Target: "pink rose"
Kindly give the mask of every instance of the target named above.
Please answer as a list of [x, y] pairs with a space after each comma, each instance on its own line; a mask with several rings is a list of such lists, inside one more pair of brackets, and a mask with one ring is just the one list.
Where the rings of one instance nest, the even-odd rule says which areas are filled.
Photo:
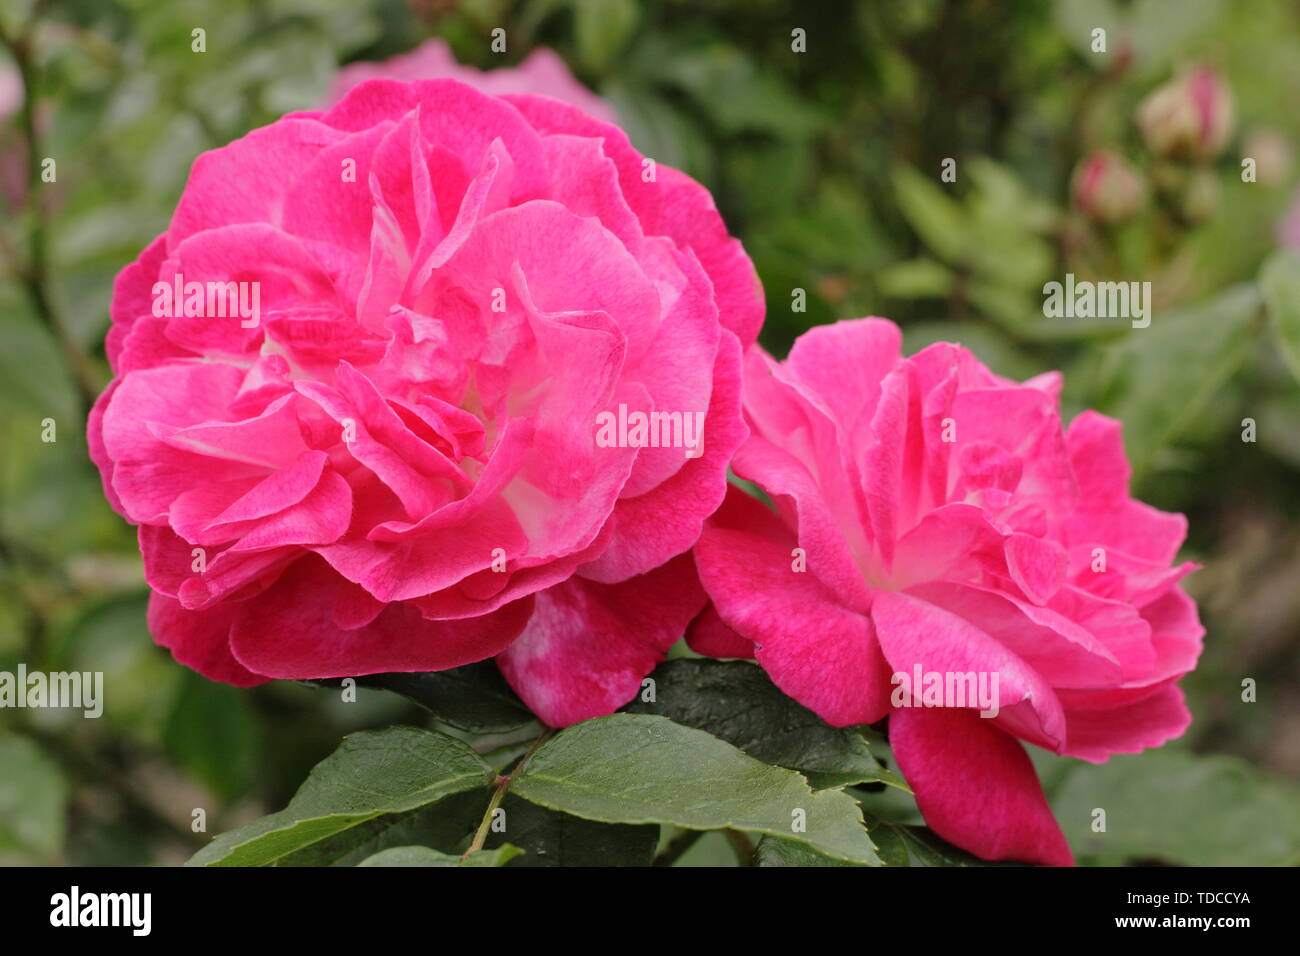
[[575, 79], [559, 56], [547, 48], [536, 48], [516, 67], [506, 67], [485, 71], [459, 64], [445, 41], [435, 37], [426, 41], [414, 50], [377, 63], [361, 61], [339, 69], [325, 105], [333, 105], [355, 86], [368, 79], [387, 78], [408, 81], [444, 78], [458, 80], [488, 94], [528, 93], [550, 97], [577, 107], [594, 118], [613, 123], [618, 120], [612, 108]]
[[[940, 342], [904, 360], [897, 326], [874, 317], [815, 328], [801, 336], [783, 364], [755, 347], [745, 357], [744, 406], [751, 432], [732, 467], [772, 497], [776, 511], [737, 491], [707, 523], [695, 557], [712, 606], [691, 631], [692, 646], [716, 656], [754, 656], [783, 690], [836, 726], [864, 724], [889, 716], [889, 743], [929, 825], [943, 837], [985, 858], [1068, 865], [1073, 859], [1019, 740], [1092, 762], [1158, 745], [1180, 734], [1191, 720], [1175, 682], [1196, 664], [1203, 632], [1194, 606], [1177, 584], [1196, 565], [1171, 563], [1184, 537], [1185, 519], [1131, 499], [1118, 421], [1085, 411], [1063, 432], [1058, 411], [1059, 373], [1044, 374], [1022, 385], [995, 376], [964, 348]], [[943, 692], [933, 696], [931, 675], [941, 675]]]
[[[247, 686], [269, 678], [308, 678], [450, 668], [496, 655], [507, 678], [544, 721], [562, 726], [621, 706], [705, 602], [687, 552], [725, 492], [727, 462], [744, 435], [738, 396], [741, 350], [755, 338], [764, 310], [752, 265], [698, 183], [638, 155], [621, 131], [556, 101], [527, 95], [491, 97], [455, 81], [373, 81], [358, 86], [329, 111], [293, 114], [197, 159], [169, 228], [117, 277], [106, 349], [117, 376], [90, 415], [89, 442], [111, 504], [140, 530], [154, 637], [180, 661], [214, 679]], [[600, 416], [652, 412], [702, 418], [703, 449], [600, 443]]]

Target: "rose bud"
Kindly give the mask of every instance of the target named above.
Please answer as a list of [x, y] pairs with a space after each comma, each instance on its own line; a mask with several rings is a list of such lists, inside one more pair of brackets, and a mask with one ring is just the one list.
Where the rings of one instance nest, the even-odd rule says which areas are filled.
[[1221, 153], [1231, 133], [1233, 122], [1233, 105], [1228, 87], [1214, 69], [1205, 65], [1190, 69], [1148, 95], [1138, 109], [1138, 124], [1144, 139], [1150, 149], [1158, 155], [1181, 159], [1211, 159]]
[[1118, 154], [1110, 150], [1098, 150], [1085, 157], [1076, 170], [1072, 182], [1073, 203], [1088, 217], [1103, 224], [1115, 224], [1131, 218], [1145, 202], [1146, 187], [1143, 180], [1136, 170]]

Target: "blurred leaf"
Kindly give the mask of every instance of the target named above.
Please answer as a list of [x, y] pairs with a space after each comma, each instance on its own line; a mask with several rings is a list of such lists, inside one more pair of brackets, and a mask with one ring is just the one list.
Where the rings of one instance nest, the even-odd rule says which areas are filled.
[[1010, 168], [987, 157], [977, 156], [966, 161], [962, 167], [975, 187], [976, 211], [989, 221], [1003, 216], [1012, 219], [1024, 229], [1038, 233], [1047, 232], [1055, 223], [1058, 213], [1052, 205], [1033, 194]]
[[171, 758], [220, 799], [230, 801], [243, 794], [254, 780], [258, 755], [258, 730], [248, 693], [244, 690], [210, 680], [186, 668], [177, 683], [172, 708], [163, 730], [164, 744]]
[[1259, 442], [1273, 454], [1296, 469], [1300, 469], [1300, 394], [1292, 392], [1268, 400], [1261, 406], [1257, 415]]
[[[650, 715], [617, 714], [571, 726], [541, 746], [514, 779], [511, 792], [528, 800], [570, 814], [611, 823], [667, 823], [691, 829], [734, 829], [775, 834], [806, 842], [834, 857], [869, 863], [878, 862], [853, 798], [838, 790], [813, 791], [798, 773], [760, 763], [712, 735]], [[792, 832], [801, 821], [807, 832]]]
[[[0, 312], [4, 317], [4, 348], [0, 348], [0, 410], [10, 410], [24, 413], [22, 421], [31, 431], [23, 433], [23, 439], [39, 437], [41, 419], [48, 416], [72, 428], [78, 416], [76, 395], [72, 379], [52, 338], [31, 316], [24, 299], [20, 299], [15, 285], [0, 290]], [[6, 435], [6, 442], [13, 439]]]
[[[1079, 860], [1098, 865], [1119, 865], [1135, 861], [1153, 861], [1196, 866], [1271, 866], [1300, 864], [1300, 792], [1268, 781], [1242, 761], [1222, 756], [1201, 756], [1167, 749], [1134, 756], [1115, 756], [1103, 765], [1080, 764], [1066, 776], [1052, 797], [1052, 807]], [[1105, 832], [1092, 832], [1095, 808], [1105, 809]]]
[[634, 146], [646, 156], [660, 163], [683, 171], [707, 185], [714, 179], [715, 151], [706, 140], [693, 119], [658, 96], [648, 91], [631, 89], [616, 81], [607, 85], [602, 91], [618, 113], [620, 123]]
[[1140, 69], [1148, 70], [1164, 67], [1179, 58], [1196, 52], [1201, 37], [1221, 15], [1222, 9], [1219, 0], [1136, 0], [1132, 6], [1129, 21], [1135, 56]]
[[952, 289], [953, 277], [951, 270], [932, 259], [919, 258], [893, 264], [882, 269], [878, 274], [877, 280], [881, 292], [888, 297], [905, 299], [938, 298], [946, 297]]
[[961, 205], [932, 180], [906, 165], [895, 167], [893, 179], [897, 200], [904, 216], [929, 249], [949, 264], [964, 264], [971, 246], [966, 214]]
[[104, 673], [106, 704], [104, 722], [115, 733], [127, 733], [155, 747], [174, 700], [171, 687], [187, 673], [151, 640], [146, 624], [147, 596], [138, 592], [110, 596], [78, 607], [61, 636], [58, 660], [60, 668]]
[[1108, 356], [1109, 369], [1101, 401], [1091, 403], [1123, 421], [1125, 444], [1137, 478], [1150, 466], [1156, 454], [1190, 424], [1249, 353], [1251, 321], [1259, 309], [1260, 295], [1253, 285], [1238, 285], [1209, 301], [1163, 313], [1156, 311], [1148, 328], [1130, 330]]
[[661, 40], [664, 48], [653, 52], [649, 66], [661, 82], [684, 90], [723, 134], [736, 134], [744, 131], [763, 132], [779, 138], [798, 139], [813, 134], [826, 120], [819, 106], [796, 96], [777, 72], [759, 70], [750, 58], [733, 45], [717, 43], [685, 49], [677, 49]]
[[26, 738], [11, 734], [0, 734], [0, 835], [0, 858], [16, 853], [30, 856], [30, 862], [44, 862], [59, 852], [65, 839], [68, 788], [60, 768], [42, 753], [38, 746]]
[[1300, 252], [1293, 250], [1278, 250], [1262, 267], [1259, 283], [1278, 343], [1280, 351], [1293, 374], [1300, 380]]
[[[1114, 54], [1126, 47], [1131, 50], [1137, 69], [1148, 72], [1165, 67], [1177, 57], [1190, 51], [1197, 36], [1205, 31], [1221, 14], [1218, 0], [1136, 0], [1131, 5], [1119, 4], [1111, 0], [1058, 0], [1054, 8], [1062, 32], [1084, 61], [1101, 70], [1112, 68]], [[1104, 54], [1093, 53], [1091, 31], [1097, 27], [1107, 29], [1107, 48]]]
[[276, 862], [288, 854], [386, 814], [417, 809], [453, 794], [487, 785], [494, 778], [491, 769], [467, 745], [443, 734], [409, 727], [396, 727], [385, 730], [360, 732], [347, 737], [336, 752], [316, 766], [285, 809], [219, 836], [192, 858], [187, 865], [250, 866]]
[[651, 674], [656, 683], [655, 702], [636, 700], [625, 709], [630, 713], [662, 715], [681, 725], [702, 730], [733, 745], [757, 760], [803, 772], [817, 789], [864, 782], [881, 782], [905, 788], [901, 781], [876, 761], [866, 741], [852, 729], [832, 727], [779, 690], [761, 668], [746, 661], [672, 660], [662, 664]]
[[585, 67], [595, 72], [603, 72], [623, 47], [634, 30], [638, 19], [638, 9], [634, 0], [573, 0], [575, 39], [579, 56]]

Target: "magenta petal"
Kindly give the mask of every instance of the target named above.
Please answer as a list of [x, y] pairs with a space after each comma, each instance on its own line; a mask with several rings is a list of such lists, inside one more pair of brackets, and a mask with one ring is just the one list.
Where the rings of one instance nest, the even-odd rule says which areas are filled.
[[1053, 866], [1073, 866], [1073, 856], [1046, 800], [1033, 767], [1021, 744], [972, 712], [960, 709], [895, 709], [889, 720], [889, 741], [904, 777], [916, 795], [917, 803], [929, 827], [946, 840], [987, 860], [1011, 860]]
[[727, 491], [726, 475], [728, 464], [747, 433], [740, 414], [739, 350], [735, 338], [726, 332], [719, 344], [714, 370], [715, 384], [705, 419], [703, 455], [687, 460], [676, 473], [644, 494], [619, 500], [613, 513], [611, 545], [599, 558], [583, 568], [582, 573], [593, 580], [609, 582], [628, 579], [688, 550], [699, 536], [704, 520], [717, 509]]
[[87, 440], [89, 455], [99, 472], [106, 498], [114, 509], [122, 513], [125, 509], [112, 486], [114, 462], [106, 450], [103, 429], [103, 417], [113, 394], [120, 384], [120, 380], [113, 380], [98, 397], [93, 405], [87, 421]]
[[738, 241], [730, 237], [707, 190], [684, 174], [660, 165], [654, 182], [643, 181], [643, 158], [631, 145], [621, 129], [583, 114], [580, 110], [548, 98], [526, 95], [510, 95], [502, 97], [516, 106], [533, 127], [544, 134], [575, 135], [604, 140], [604, 150], [616, 166], [624, 195], [647, 235], [665, 235], [693, 251], [710, 276], [718, 301], [720, 322], [747, 347], [754, 342], [764, 317], [765, 303], [754, 267]]
[[244, 667], [232, 654], [229, 642], [231, 623], [235, 615], [235, 606], [225, 605], [200, 611], [185, 610], [175, 599], [154, 592], [150, 597], [147, 617], [149, 629], [157, 644], [169, 649], [176, 660], [211, 679], [241, 687], [253, 686], [265, 682], [268, 678]]
[[1065, 615], [1015, 599], [994, 590], [953, 583], [935, 582], [916, 586], [907, 592], [929, 603], [958, 615], [1001, 643], [1031, 666], [1055, 688], [1117, 686], [1123, 679], [1119, 661], [1100, 639]]
[[793, 537], [783, 535], [775, 515], [737, 489], [732, 489], [724, 506], [708, 524], [694, 552], [701, 578], [722, 621], [755, 645], [754, 656], [780, 688], [832, 724], [840, 726], [874, 722], [887, 713], [890, 688], [888, 668], [882, 656], [870, 618], [844, 605], [810, 569], [800, 571]]
[[1068, 741], [1063, 754], [1095, 762], [1104, 762], [1113, 753], [1137, 753], [1181, 736], [1191, 721], [1191, 715], [1185, 704], [1183, 692], [1174, 685], [1167, 685], [1151, 696], [1127, 705], [1101, 710], [1067, 711]]
[[535, 595], [535, 610], [519, 638], [497, 657], [501, 670], [514, 689], [544, 723], [558, 728], [611, 712], [634, 697], [646, 677], [706, 603], [689, 556], [682, 556], [647, 574], [618, 584], [600, 584], [575, 577]]
[[691, 624], [686, 635], [687, 644], [694, 652], [706, 656], [718, 658], [736, 658], [753, 659], [755, 651], [753, 642], [739, 634], [724, 622], [711, 602]]
[[195, 161], [187, 183], [168, 230], [168, 247], [173, 250], [180, 241], [197, 232], [236, 223], [265, 222], [279, 224], [281, 198], [293, 181], [318, 152], [342, 138], [340, 133], [313, 119], [286, 118], [274, 124], [254, 130], [227, 146], [201, 154]]
[[1015, 726], [1019, 735], [1055, 751], [1066, 739], [1064, 712], [1054, 691], [1039, 674], [1020, 657], [963, 618], [914, 597], [894, 592], [878, 592], [871, 611], [881, 648], [893, 671], [912, 675], [918, 666], [922, 673], [955, 674], [999, 674], [999, 721]]
[[873, 317], [814, 327], [799, 337], [791, 349], [788, 364], [795, 376], [825, 400], [847, 438], [854, 435], [859, 424], [873, 416], [883, 379], [900, 360], [901, 331], [891, 322]]
[[[269, 677], [304, 679], [376, 673], [443, 670], [491, 657], [513, 640], [531, 613], [530, 599], [513, 603], [493, 614], [457, 621], [427, 621], [412, 605], [394, 601], [372, 620], [354, 613], [360, 596], [346, 592], [357, 587], [343, 580], [316, 557], [304, 557], [283, 574], [273, 586], [254, 599], [239, 603], [232, 620], [230, 646], [239, 662]], [[364, 625], [352, 629], [341, 625], [365, 621]]]
[[807, 467], [784, 448], [752, 435], [738, 450], [732, 468], [739, 476], [755, 481], [777, 504], [798, 528], [798, 544], [807, 553], [809, 570], [832, 589], [840, 600], [848, 606], [864, 611], [868, 605], [867, 586], [853, 550], [845, 535], [845, 523], [834, 510]]
[[1018, 532], [1006, 536], [1004, 551], [1009, 573], [1028, 599], [1037, 605], [1044, 605], [1064, 583], [1069, 559], [1063, 547], [1056, 542]]

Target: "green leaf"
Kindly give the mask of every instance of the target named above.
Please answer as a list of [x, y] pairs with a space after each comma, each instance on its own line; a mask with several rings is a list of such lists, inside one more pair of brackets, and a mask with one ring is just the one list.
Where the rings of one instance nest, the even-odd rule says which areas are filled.
[[23, 412], [22, 423], [30, 435], [38, 435], [41, 421], [47, 416], [56, 419], [61, 430], [66, 427], [73, 431], [79, 415], [73, 382], [54, 339], [32, 316], [27, 300], [21, 297], [16, 283], [0, 289], [0, 314], [4, 315], [6, 348], [0, 349], [0, 409]]
[[762, 867], [850, 867], [864, 865], [829, 857], [818, 852], [806, 844], [780, 837], [764, 835], [755, 848], [754, 865]]
[[509, 731], [532, 722], [535, 718], [509, 687], [494, 662], [485, 661], [441, 672], [382, 674], [356, 678], [360, 685], [385, 689], [401, 694], [429, 710], [439, 721], [472, 733], [487, 734]]
[[684, 91], [719, 131], [726, 135], [754, 132], [785, 140], [801, 140], [811, 135], [828, 122], [828, 118], [817, 102], [799, 97], [785, 79], [777, 72], [760, 68], [750, 57], [733, 45], [717, 42], [682, 47], [660, 39], [647, 43], [637, 52], [657, 81]]
[[[1296, 865], [1300, 860], [1300, 791], [1270, 780], [1240, 760], [1223, 756], [1202, 756], [1170, 749], [1133, 756], [1116, 756], [1103, 765], [1080, 764], [1066, 776], [1051, 799], [1054, 811], [1079, 861], [1099, 865], [1117, 865], [1134, 861], [1154, 861], [1193, 866], [1263, 866]], [[1095, 809], [1105, 810], [1105, 832], [1093, 832]]]
[[897, 166], [893, 178], [897, 201], [904, 216], [929, 249], [949, 264], [961, 264], [966, 261], [971, 246], [966, 212], [961, 205], [932, 180], [908, 166]]
[[949, 295], [953, 284], [953, 274], [949, 268], [931, 259], [922, 257], [892, 264], [879, 271], [877, 281], [881, 292], [888, 297], [904, 299], [943, 298]]
[[660, 827], [602, 823], [554, 811], [508, 794], [503, 803], [505, 832], [489, 834], [486, 846], [492, 850], [508, 843], [521, 849], [524, 854], [512, 862], [511, 866], [647, 866], [652, 861], [659, 839]]
[[1124, 421], [1124, 440], [1136, 476], [1140, 477], [1151, 463], [1156, 453], [1196, 421], [1208, 402], [1244, 360], [1249, 351], [1251, 321], [1260, 306], [1260, 295], [1253, 285], [1237, 285], [1206, 302], [1164, 313], [1156, 311], [1148, 328], [1130, 329], [1108, 356], [1110, 371], [1101, 401], [1087, 402]]
[[192, 671], [184, 670], [178, 680], [172, 708], [163, 731], [164, 745], [174, 761], [187, 770], [216, 796], [228, 802], [247, 790], [255, 775], [258, 752], [258, 728], [247, 693], [232, 686], [211, 681]]
[[519, 849], [509, 844], [504, 844], [494, 850], [480, 850], [463, 859], [459, 855], [448, 854], [423, 846], [403, 846], [386, 849], [363, 860], [358, 866], [369, 867], [500, 867], [522, 853]]
[[[807, 843], [835, 858], [874, 864], [878, 861], [855, 800], [840, 790], [813, 791], [803, 777], [793, 771], [764, 764], [711, 735], [655, 715], [617, 714], [572, 726], [541, 746], [512, 782], [512, 793], [535, 803], [591, 820], [628, 823], [667, 823], [691, 829], [733, 829], [774, 834]], [[806, 832], [794, 832], [801, 823]]]
[[779, 690], [760, 667], [744, 661], [667, 660], [654, 673], [656, 701], [649, 702], [638, 699], [625, 709], [630, 713], [663, 715], [677, 723], [708, 732], [762, 762], [801, 771], [819, 788], [875, 781], [906, 789], [901, 780], [880, 766], [863, 737], [852, 729], [832, 727]]
[[491, 769], [467, 745], [443, 734], [409, 727], [396, 727], [385, 730], [361, 732], [347, 737], [336, 752], [316, 766], [285, 809], [217, 837], [189, 861], [189, 865], [259, 865], [277, 862], [291, 853], [389, 813], [407, 811], [432, 804], [447, 796], [487, 785], [494, 778]]
[[1267, 260], [1261, 271], [1259, 283], [1281, 353], [1292, 373], [1300, 380], [1300, 252], [1293, 250], [1280, 250]]
[[574, 27], [576, 44], [579, 56], [585, 67], [596, 72], [602, 72], [622, 48], [635, 28], [638, 18], [638, 8], [634, 0], [573, 0], [575, 22]]
[[451, 795], [434, 804], [411, 811], [382, 815], [288, 854], [277, 861], [276, 866], [353, 866], [383, 850], [398, 846], [421, 845], [456, 855], [467, 846], [481, 820], [489, 799], [489, 790], [479, 789]]
[[878, 847], [884, 865], [896, 867], [976, 867], [1017, 865], [1005, 863], [991, 863], [980, 859], [942, 840], [925, 827], [905, 825], [881, 821], [869, 830]]
[[25, 737], [3, 733], [0, 737], [0, 835], [0, 860], [12, 854], [30, 855], [33, 862], [39, 862], [59, 852], [64, 842], [68, 789], [60, 768], [44, 754], [37, 745]]

